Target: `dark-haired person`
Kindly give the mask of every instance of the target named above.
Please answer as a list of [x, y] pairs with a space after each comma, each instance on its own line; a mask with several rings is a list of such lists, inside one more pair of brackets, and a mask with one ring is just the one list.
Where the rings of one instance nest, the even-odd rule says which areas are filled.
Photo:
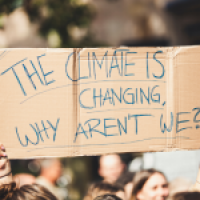
[[181, 193], [176, 193], [174, 196], [169, 199], [170, 200], [200, 200], [200, 192], [179, 192]]
[[84, 200], [93, 200], [98, 196], [104, 195], [107, 194], [115, 195], [122, 199], [123, 200], [128, 200], [125, 197], [124, 189], [121, 185], [114, 183], [116, 184], [112, 184], [102, 181], [94, 183], [89, 187], [89, 188], [87, 193], [85, 197], [84, 196]]
[[25, 185], [19, 188], [17, 187], [15, 182], [11, 182], [11, 183], [1, 185], [0, 188], [0, 199], [3, 200], [58, 200], [49, 190], [44, 187], [40, 185], [34, 184], [30, 185]]
[[169, 194], [168, 182], [166, 178], [163, 173], [154, 169], [150, 169], [148, 170], [143, 170], [137, 173], [136, 174], [133, 180], [133, 188], [131, 200], [166, 200]]
[[[20, 188], [20, 184], [16, 186], [16, 182], [12, 182], [13, 180], [10, 163], [6, 154], [5, 151], [4, 145], [0, 144], [0, 200], [58, 200], [58, 198], [53, 195], [52, 194], [49, 190], [42, 186], [35, 184], [28, 184], [21, 187]], [[37, 194], [41, 196], [39, 197], [36, 196], [36, 192], [40, 192]], [[7, 192], [8, 196], [6, 194]], [[48, 197], [53, 197], [51, 198]]]
[[132, 194], [133, 184], [133, 179], [136, 173], [134, 172], [127, 172], [129, 171], [122, 173], [122, 175], [117, 179], [116, 183], [122, 185], [124, 189], [126, 199], [128, 199], [129, 200]]

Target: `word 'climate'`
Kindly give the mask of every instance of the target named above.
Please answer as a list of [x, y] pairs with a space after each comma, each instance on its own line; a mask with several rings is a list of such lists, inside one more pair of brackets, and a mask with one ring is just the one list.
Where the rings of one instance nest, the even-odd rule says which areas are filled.
[[[123, 78], [131, 77], [135, 77], [138, 75], [134, 71], [135, 68], [140, 68], [141, 66], [132, 61], [130, 63], [130, 59], [136, 61], [139, 59], [134, 57], [136, 55], [141, 53], [136, 52], [132, 52], [128, 49], [118, 49], [113, 52], [111, 60], [107, 50], [104, 55], [101, 59], [97, 59], [97, 53], [93, 52], [88, 52], [87, 60], [81, 58], [80, 52], [77, 57], [75, 52], [70, 53], [65, 57], [67, 57], [66, 62], [63, 63], [63, 66], [51, 66], [52, 70], [49, 69], [50, 67], [44, 64], [47, 58], [49, 60], [48, 54], [43, 54], [36, 57], [37, 61], [35, 63], [33, 60], [26, 58], [18, 61], [14, 64], [6, 69], [0, 74], [1, 76], [6, 74], [10, 71], [12, 72], [24, 96], [28, 96], [28, 91], [29, 86], [25, 84], [25, 79], [28, 80], [33, 89], [37, 91], [39, 84], [44, 86], [48, 86], [53, 84], [56, 82], [56, 78], [54, 77], [54, 73], [59, 67], [63, 67], [63, 71], [66, 75], [68, 81], [75, 82], [85, 79], [86, 80], [97, 80], [99, 75], [103, 72], [105, 76], [105, 79], [112, 79], [112, 74], [117, 73], [119, 77], [125, 77]], [[145, 70], [145, 80], [152, 79], [158, 80], [163, 79], [165, 73], [165, 69], [163, 63], [157, 58], [157, 54], [164, 52], [162, 51], [158, 51], [153, 54], [153, 60], [161, 67], [154, 72], [150, 69], [149, 64], [149, 52], [146, 52], [143, 59], [146, 59]], [[77, 67], [77, 78], [73, 78], [73, 72], [75, 67]], [[73, 57], [77, 60], [77, 66], [72, 65], [74, 64], [69, 65], [70, 62], [74, 60]], [[88, 75], [82, 75], [86, 73]]]

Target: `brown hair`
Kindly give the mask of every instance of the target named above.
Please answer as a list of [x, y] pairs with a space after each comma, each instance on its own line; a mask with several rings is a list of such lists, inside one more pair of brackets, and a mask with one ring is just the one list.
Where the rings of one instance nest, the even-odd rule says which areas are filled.
[[177, 193], [170, 199], [175, 200], [199, 200], [200, 198], [200, 193], [198, 192], [179, 192], [181, 193]]
[[115, 195], [110, 194], [106, 194], [104, 195], [98, 196], [93, 200], [123, 200]]
[[22, 186], [21, 188], [17, 188], [16, 184], [15, 182], [11, 182], [13, 183], [1, 185], [0, 188], [0, 199], [3, 200], [58, 200], [49, 190], [42, 186], [37, 184], [27, 185]]
[[123, 175], [119, 175], [121, 176], [116, 180], [116, 183], [122, 185], [124, 187], [126, 184], [134, 182], [133, 181], [133, 179], [136, 173], [135, 172], [131, 172], [127, 171], [127, 172], [121, 174]]
[[146, 182], [153, 174], [158, 173], [160, 174], [167, 180], [164, 174], [161, 172], [154, 169], [150, 169], [146, 170], [143, 170], [139, 172], [138, 171], [134, 177], [133, 181], [133, 185], [132, 196], [131, 200], [136, 200], [136, 196], [138, 192], [142, 190], [143, 187]]
[[88, 190], [87, 194], [84, 199], [85, 200], [92, 200], [98, 196], [100, 195], [107, 194], [114, 194], [120, 191], [124, 192], [124, 188], [120, 185], [116, 183], [114, 184], [112, 184], [102, 181], [98, 182], [97, 182], [91, 185]]

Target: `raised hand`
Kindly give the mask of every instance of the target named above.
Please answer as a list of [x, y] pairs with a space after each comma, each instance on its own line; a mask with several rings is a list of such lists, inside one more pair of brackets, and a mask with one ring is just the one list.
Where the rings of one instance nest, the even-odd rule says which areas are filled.
[[5, 151], [5, 149], [3, 145], [3, 144], [0, 143], [0, 185], [3, 184], [4, 184], [8, 183], [12, 181], [12, 175], [10, 163], [8, 159], [7, 155]]

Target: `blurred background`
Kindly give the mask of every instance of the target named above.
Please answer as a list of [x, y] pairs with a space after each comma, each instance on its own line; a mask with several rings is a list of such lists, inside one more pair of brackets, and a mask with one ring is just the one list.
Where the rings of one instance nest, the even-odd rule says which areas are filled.
[[0, 47], [53, 47], [61, 47], [61, 48], [115, 46], [125, 45], [130, 46], [158, 46], [200, 44], [200, 4], [199, 0], [8, 0], [0, 0]]
[[[64, 48], [87, 47], [135, 46], [163, 46], [186, 45], [196, 45], [200, 44], [200, 0], [0, 0], [0, 48]], [[20, 176], [20, 182], [27, 181], [34, 182], [36, 177], [47, 176], [50, 174], [56, 188], [61, 189], [60, 192], [64, 199], [77, 200], [81, 200], [85, 194], [90, 183], [102, 179], [98, 173], [99, 165], [99, 156], [64, 158], [57, 160], [12, 160], [13, 174]], [[191, 151], [189, 152], [155, 153], [128, 153], [120, 155], [123, 162], [126, 166], [127, 170], [134, 172], [144, 168], [154, 167], [164, 172], [169, 180], [172, 181], [180, 177], [189, 182], [194, 182], [200, 161], [200, 151]]]

